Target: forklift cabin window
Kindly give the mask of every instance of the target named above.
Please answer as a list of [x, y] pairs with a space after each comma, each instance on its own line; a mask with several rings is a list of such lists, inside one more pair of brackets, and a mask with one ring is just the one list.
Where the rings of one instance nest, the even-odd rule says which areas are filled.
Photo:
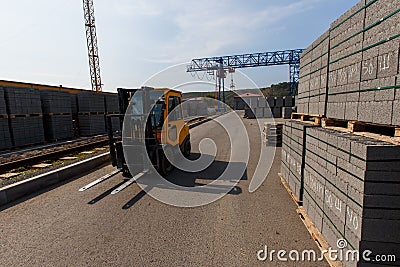
[[168, 99], [168, 112], [169, 116], [168, 117], [169, 121], [174, 121], [181, 120], [182, 118], [182, 112], [180, 102], [180, 98], [176, 96], [170, 96]]

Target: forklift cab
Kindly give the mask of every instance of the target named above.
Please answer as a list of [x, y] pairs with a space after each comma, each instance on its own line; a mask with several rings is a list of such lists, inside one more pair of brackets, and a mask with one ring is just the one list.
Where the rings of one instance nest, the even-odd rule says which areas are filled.
[[[147, 155], [150, 159], [152, 164], [160, 174], [165, 176], [172, 168], [163, 152], [163, 148], [179, 146], [180, 151], [186, 156], [190, 155], [191, 145], [188, 125], [184, 121], [183, 111], [181, 107], [182, 99], [182, 93], [178, 91], [165, 88], [156, 89], [147, 87], [143, 87], [140, 89], [128, 89], [118, 88], [118, 92], [120, 108], [120, 114], [116, 115], [110, 115], [107, 119], [107, 128], [109, 137], [110, 153], [112, 164], [122, 171], [124, 175], [130, 177], [144, 168], [144, 162], [143, 157]], [[112, 130], [111, 117], [119, 116], [119, 122], [122, 130], [122, 134], [118, 136]], [[130, 158], [128, 167], [124, 154], [124, 147], [129, 149], [129, 155], [136, 156], [133, 160]], [[132, 164], [137, 166], [133, 169]], [[134, 173], [129, 173], [134, 169]]]

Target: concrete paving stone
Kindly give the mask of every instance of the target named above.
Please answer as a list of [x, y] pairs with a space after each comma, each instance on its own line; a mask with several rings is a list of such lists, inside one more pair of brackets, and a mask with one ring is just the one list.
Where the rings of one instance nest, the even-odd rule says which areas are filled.
[[[366, 122], [372, 122], [373, 120], [373, 116], [372, 112], [373, 108], [373, 101], [366, 102], [362, 101], [360, 101], [358, 107], [358, 116], [357, 120], [359, 121]], [[361, 98], [361, 95], [360, 96]]]
[[[387, 263], [389, 264], [384, 266], [399, 266], [400, 262], [400, 252], [398, 248], [399, 244], [400, 243], [381, 242], [361, 241], [359, 250], [362, 251], [369, 250], [373, 252], [373, 253], [370, 257], [372, 260], [375, 255], [395, 255], [396, 259], [396, 262], [392, 263]], [[379, 266], [379, 264], [369, 263], [364, 263], [364, 262], [359, 264], [360, 267], [372, 267]]]
[[[393, 51], [386, 51], [380, 48], [379, 50], [378, 61], [378, 71], [377, 76], [378, 78], [395, 76], [396, 75], [398, 71], [399, 59], [399, 54], [398, 41], [396, 41], [395, 46], [396, 46]], [[384, 44], [385, 47], [389, 45], [394, 45], [392, 44]]]
[[[275, 97], [271, 96], [268, 96], [266, 99], [269, 107], [275, 107]], [[302, 85], [304, 85], [303, 83]], [[299, 85], [300, 87], [300, 84]]]
[[375, 101], [393, 101], [395, 98], [395, 89], [393, 88], [390, 89], [378, 90], [385, 87], [389, 87], [394, 86], [396, 82], [396, 77], [394, 76], [390, 76], [392, 77], [379, 78], [373, 83], [373, 87], [370, 88], [377, 88], [377, 90], [375, 90]]
[[275, 107], [283, 107], [284, 105], [284, 101], [283, 97], [275, 97]]
[[365, 182], [364, 185], [364, 194], [371, 195], [386, 195], [399, 196], [400, 194], [400, 183], [377, 183]]
[[119, 112], [119, 103], [118, 96], [116, 95], [108, 95], [108, 94], [104, 96], [105, 102], [105, 111], [108, 112]]
[[0, 88], [0, 115], [3, 115], [7, 114], [6, 101], [5, 102], [4, 90], [1, 86]]
[[105, 106], [104, 95], [94, 93], [90, 92], [82, 92], [84, 93], [79, 93], [77, 94], [78, 106], [78, 111], [83, 113], [88, 112], [105, 112]]
[[342, 238], [342, 235], [337, 231], [329, 220], [325, 220], [325, 219], [323, 220], [322, 233], [326, 240], [332, 248], [336, 248], [337, 239], [338, 240]]
[[377, 209], [373, 208], [363, 207], [363, 218], [373, 218], [377, 219], [394, 220], [400, 220], [400, 210], [392, 209]]
[[[352, 199], [353, 200], [358, 203], [363, 204], [364, 200], [364, 194], [358, 190], [359, 186], [357, 186], [358, 188], [351, 183], [349, 183], [348, 190], [348, 197]], [[357, 181], [358, 180], [352, 179], [353, 183]]]
[[365, 207], [374, 208], [395, 209], [400, 209], [400, 196], [382, 195], [364, 195], [364, 205]]
[[372, 89], [378, 87], [378, 79], [374, 79], [370, 80], [362, 81], [360, 84], [360, 96], [359, 101], [365, 102], [370, 101], [374, 101], [375, 99], [375, 91], [364, 91], [367, 90]]
[[353, 233], [354, 237], [361, 239], [362, 235], [362, 218], [363, 206], [360, 207], [359, 205], [350, 199], [348, 199], [345, 209], [345, 225], [346, 233], [350, 231], [351, 232]]
[[351, 153], [357, 156], [367, 160], [375, 161], [379, 161], [400, 160], [400, 146], [394, 145], [390, 143], [382, 142], [378, 142], [375, 140], [370, 140], [366, 139], [361, 141], [355, 141], [351, 143]]
[[375, 57], [368, 58], [370, 57], [365, 57], [365, 58], [362, 62], [361, 77], [361, 81], [363, 81], [375, 79], [377, 78], [378, 58], [378, 56], [375, 56]]
[[375, 101], [373, 102], [372, 103], [372, 109], [373, 117], [371, 122], [379, 124], [391, 124], [392, 120], [392, 101]]
[[48, 141], [52, 141], [66, 139], [74, 137], [74, 132], [72, 120], [72, 115], [54, 115], [50, 116], [44, 116], [43, 121], [44, 131], [46, 140]]
[[330, 218], [341, 232], [344, 232], [344, 228], [346, 215], [346, 210], [347, 196], [341, 192], [334, 186], [329, 183], [325, 183], [324, 202], [324, 206], [323, 208], [325, 213], [330, 213]]
[[345, 105], [345, 119], [348, 120], [357, 120], [358, 116], [358, 102], [346, 102]]
[[393, 100], [393, 107], [392, 122], [391, 124], [396, 126], [400, 126], [400, 102], [399, 100], [395, 100], [394, 102]]

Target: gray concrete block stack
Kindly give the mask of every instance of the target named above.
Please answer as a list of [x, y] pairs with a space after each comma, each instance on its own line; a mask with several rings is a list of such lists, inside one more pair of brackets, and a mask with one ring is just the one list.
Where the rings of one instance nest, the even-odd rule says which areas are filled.
[[40, 91], [40, 95], [42, 104], [44, 128], [45, 136], [47, 141], [54, 141], [71, 138], [74, 136], [72, 117], [71, 97], [69, 93], [62, 91]]
[[0, 150], [8, 149], [12, 147], [12, 142], [10, 132], [9, 123], [4, 95], [4, 90], [1, 86], [0, 89]]
[[77, 94], [78, 108], [78, 115], [80, 135], [83, 136], [91, 136], [100, 134], [104, 134], [106, 132], [105, 121], [105, 117], [106, 111], [105, 104], [104, 95], [90, 92], [86, 92]]
[[[324, 115], [329, 118], [348, 120], [354, 120], [372, 123], [400, 126], [399, 111], [399, 85], [399, 73], [400, 25], [400, 5], [399, 1], [385, 0], [374, 0], [368, 1], [362, 0], [331, 24], [329, 31], [320, 36], [315, 42], [302, 53], [300, 65], [300, 77], [298, 95], [298, 112], [302, 113]], [[325, 93], [326, 89], [328, 93], [327, 99]], [[326, 105], [326, 110], [322, 107]], [[319, 94], [319, 103], [317, 100]]]
[[[400, 226], [400, 146], [387, 142], [358, 135], [320, 127], [293, 130], [293, 126], [301, 122], [286, 121], [284, 129], [282, 160], [282, 173], [297, 197], [299, 193], [298, 184], [290, 185], [291, 178], [296, 176], [295, 182], [303, 181], [303, 191], [299, 197], [307, 214], [331, 246], [336, 249], [337, 239], [345, 239], [348, 244], [347, 249], [369, 249], [375, 254], [397, 254], [399, 258], [400, 236], [398, 230]], [[360, 2], [331, 24], [329, 38], [328, 68], [326, 72], [321, 72], [321, 88], [323, 93], [322, 76], [327, 81], [326, 112], [318, 114], [340, 120], [357, 121], [396, 126], [400, 125], [399, 113], [400, 86], [399, 73], [400, 27], [400, 2], [388, 0], [369, 0]], [[297, 103], [299, 113], [316, 114], [313, 97], [316, 93], [316, 82], [312, 81], [314, 73], [318, 73], [317, 65], [323, 67], [313, 55], [316, 46], [326, 33], [302, 53], [301, 62], [299, 92]], [[356, 262], [344, 262], [345, 266], [357, 266]], [[304, 161], [298, 170], [300, 157]], [[298, 140], [303, 133], [304, 139]], [[398, 265], [398, 261], [389, 265]]]
[[293, 96], [277, 97], [269, 96], [265, 98], [260, 96], [257, 100], [257, 102], [253, 101], [252, 106], [248, 106], [251, 108], [247, 108], [245, 117], [252, 118], [280, 118], [284, 117], [287, 118], [291, 118], [292, 109], [295, 104], [295, 100]]
[[329, 60], [329, 31], [327, 31], [315, 41], [302, 53], [300, 63], [301, 66], [300, 71], [300, 78], [298, 90], [297, 103], [297, 111], [300, 113], [322, 115], [325, 113], [326, 94], [327, 77]]
[[292, 120], [285, 120], [285, 122], [282, 133], [282, 157], [281, 172], [283, 177], [298, 200], [302, 200], [303, 196], [303, 188], [304, 182], [302, 172], [302, 167], [304, 164], [304, 155], [303, 151], [305, 143], [304, 132], [307, 128], [316, 126], [305, 123]]
[[[112, 95], [106, 94], [104, 97], [105, 101], [106, 113], [106, 115], [114, 114], [118, 114], [119, 112], [119, 103], [118, 96], [116, 95]], [[117, 131], [120, 130], [120, 119], [117, 117], [112, 117], [111, 119], [112, 129], [113, 131]]]
[[43, 124], [41, 100], [40, 99], [40, 92], [35, 89], [4, 87], [5, 98], [8, 111], [10, 131], [14, 147], [43, 143], [45, 141]]

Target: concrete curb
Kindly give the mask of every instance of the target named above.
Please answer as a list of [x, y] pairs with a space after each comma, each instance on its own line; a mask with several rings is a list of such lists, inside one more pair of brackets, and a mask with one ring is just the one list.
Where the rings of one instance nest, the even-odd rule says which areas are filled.
[[93, 157], [55, 170], [12, 184], [0, 189], [0, 206], [7, 204], [18, 199], [22, 197], [39, 191], [40, 190], [63, 181], [69, 179], [82, 173], [94, 169], [100, 165], [108, 162], [110, 157], [109, 152]]

